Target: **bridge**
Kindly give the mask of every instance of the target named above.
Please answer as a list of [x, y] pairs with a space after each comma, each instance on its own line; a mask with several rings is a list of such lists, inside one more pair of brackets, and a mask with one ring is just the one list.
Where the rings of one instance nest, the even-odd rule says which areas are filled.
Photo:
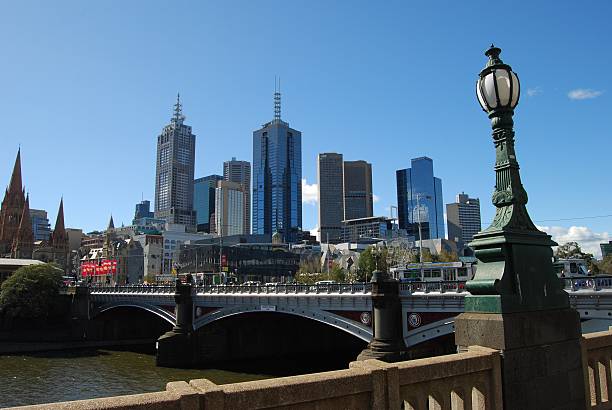
[[[330, 284], [311, 285], [295, 284], [259, 285], [192, 285], [193, 309], [191, 313], [193, 332], [227, 318], [264, 313], [269, 314], [282, 314], [318, 322], [346, 333], [364, 342], [369, 342], [373, 339], [372, 312], [372, 286], [370, 283]], [[436, 282], [408, 282], [400, 283], [399, 295], [401, 303], [402, 338], [407, 349], [454, 333], [454, 318], [464, 310], [464, 297], [469, 294], [465, 289], [465, 282], [455, 281]], [[136, 285], [132, 286], [98, 286], [89, 288], [89, 317], [93, 319], [102, 314], [121, 307], [141, 309], [157, 316], [172, 326], [176, 326], [175, 298], [176, 286], [159, 286]], [[612, 275], [564, 279], [565, 289], [569, 294], [571, 306], [580, 313], [583, 333], [607, 330], [612, 324]]]

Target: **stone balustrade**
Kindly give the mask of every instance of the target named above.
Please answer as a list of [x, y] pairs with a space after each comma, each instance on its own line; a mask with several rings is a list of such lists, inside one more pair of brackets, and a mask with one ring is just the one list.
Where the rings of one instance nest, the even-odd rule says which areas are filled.
[[[349, 369], [240, 383], [217, 385], [206, 379], [168, 383], [166, 391], [160, 392], [29, 406], [33, 410], [60, 409], [114, 409], [118, 410], [155, 409], [179, 409], [192, 410], [249, 408], [254, 409], [308, 408], [327, 409], [347, 408], [356, 409], [393, 409], [404, 408], [413, 410], [436, 409], [502, 409], [502, 388], [499, 351], [472, 345], [467, 351], [455, 354], [395, 363], [386, 363], [375, 359], [351, 363]], [[582, 344], [583, 358], [585, 369], [585, 382], [590, 387], [591, 409], [612, 409], [612, 382], [611, 378], [612, 330], [584, 335]]]
[[588, 334], [584, 335], [583, 342], [583, 360], [585, 368], [585, 377], [588, 377], [588, 383], [592, 409], [612, 409], [612, 376], [611, 371], [612, 349], [612, 331], [607, 331]]

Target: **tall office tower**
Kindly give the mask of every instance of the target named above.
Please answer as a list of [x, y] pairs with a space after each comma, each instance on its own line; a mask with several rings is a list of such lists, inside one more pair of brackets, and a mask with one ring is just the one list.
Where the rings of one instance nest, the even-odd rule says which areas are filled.
[[30, 216], [32, 224], [33, 237], [34, 241], [48, 241], [50, 237], [51, 231], [50, 225], [47, 212], [44, 210], [34, 209], [30, 209]]
[[318, 223], [320, 236], [319, 241], [324, 242], [336, 243], [340, 241], [342, 230], [342, 221], [344, 217], [343, 159], [343, 155], [336, 153], [322, 153], [318, 155], [317, 169], [318, 189]]
[[236, 182], [226, 181], [218, 181], [215, 196], [215, 224], [216, 232], [219, 236], [238, 235], [245, 234], [244, 216], [245, 202], [244, 190], [242, 184]]
[[411, 159], [411, 168], [396, 171], [399, 228], [405, 229], [409, 235], [419, 239], [419, 222], [420, 222], [423, 239], [444, 238], [443, 204], [441, 180], [433, 176], [433, 160], [427, 157]]
[[301, 132], [289, 127], [288, 123], [281, 120], [280, 92], [276, 91], [274, 95], [275, 114], [273, 120], [267, 123], [260, 129], [253, 132], [253, 234], [272, 234], [276, 232], [281, 234], [285, 242], [293, 242], [297, 241], [302, 228], [301, 143]]
[[446, 204], [448, 235], [448, 239], [456, 242], [460, 254], [466, 248], [468, 243], [473, 239], [473, 236], [481, 230], [481, 220], [479, 198], [469, 198], [467, 194], [461, 193], [456, 196], [456, 203]]
[[135, 209], [135, 214], [134, 218], [135, 220], [143, 218], [153, 218], [154, 214], [150, 210], [150, 201], [146, 200], [142, 200], [140, 203], [136, 204]]
[[231, 161], [225, 161], [224, 163], [223, 180], [239, 183], [242, 187], [244, 194], [244, 233], [249, 235], [251, 224], [250, 196], [251, 184], [251, 164], [247, 161], [238, 161], [234, 156]]
[[218, 181], [224, 180], [221, 175], [211, 175], [200, 178], [194, 180], [194, 209], [196, 212], [197, 231], [211, 233], [214, 231], [211, 227], [211, 218], [215, 211], [215, 191]]
[[344, 219], [346, 220], [373, 217], [372, 171], [371, 164], [359, 159], [359, 161], [345, 161], [343, 166], [344, 170]]
[[158, 137], [157, 152], [155, 198], [155, 218], [164, 219], [168, 222], [186, 225], [190, 229], [195, 228], [196, 217], [193, 205], [193, 192], [195, 149], [195, 136], [192, 132], [192, 128], [184, 124], [185, 117], [182, 113], [182, 106], [180, 102], [180, 96], [177, 96], [177, 102], [174, 107], [174, 114], [169, 125], [165, 126]]

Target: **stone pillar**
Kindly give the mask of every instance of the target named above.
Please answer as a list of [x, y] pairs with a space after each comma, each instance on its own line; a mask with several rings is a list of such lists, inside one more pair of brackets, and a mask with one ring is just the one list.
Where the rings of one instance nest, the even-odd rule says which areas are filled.
[[176, 281], [176, 290], [174, 295], [176, 306], [176, 324], [173, 329], [160, 337], [157, 342], [156, 365], [164, 367], [179, 367], [186, 368], [194, 365], [194, 353], [193, 316], [193, 308], [192, 285], [191, 280], [184, 284], [178, 279]]
[[75, 293], [74, 293], [71, 305], [71, 315], [73, 319], [84, 320], [90, 320], [90, 312], [89, 287], [85, 285], [80, 284], [75, 287]]
[[373, 318], [372, 323], [374, 336], [372, 341], [368, 345], [359, 355], [357, 360], [362, 360], [375, 359], [387, 362], [393, 362], [401, 360], [402, 354], [405, 350], [402, 334], [401, 311], [401, 304], [399, 296], [399, 282], [393, 278], [389, 278], [386, 273], [378, 271], [374, 271], [371, 281], [372, 285], [372, 290]]

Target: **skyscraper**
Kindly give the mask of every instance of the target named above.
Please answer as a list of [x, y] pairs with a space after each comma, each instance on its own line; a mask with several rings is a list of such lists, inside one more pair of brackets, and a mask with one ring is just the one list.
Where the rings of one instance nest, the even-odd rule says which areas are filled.
[[286, 242], [295, 242], [302, 228], [301, 143], [301, 131], [290, 128], [288, 123], [281, 120], [280, 92], [276, 91], [274, 95], [275, 114], [273, 120], [267, 123], [260, 129], [253, 132], [253, 234], [272, 234], [278, 231]]
[[51, 229], [49, 221], [47, 212], [44, 210], [34, 209], [30, 209], [30, 214], [32, 225], [33, 237], [34, 241], [48, 241], [51, 233]]
[[191, 228], [195, 228], [196, 216], [193, 207], [193, 192], [195, 149], [195, 137], [190, 126], [184, 124], [185, 117], [182, 113], [182, 106], [180, 102], [180, 96], [177, 96], [177, 101], [174, 107], [174, 114], [169, 124], [163, 128], [162, 132], [158, 137], [157, 150], [155, 198], [155, 218], [163, 219], [171, 223], [183, 224]]
[[219, 236], [238, 235], [245, 234], [244, 218], [245, 198], [243, 187], [240, 183], [228, 181], [218, 181], [215, 196], [215, 222], [216, 232]]
[[218, 181], [224, 180], [221, 175], [211, 175], [200, 178], [194, 180], [194, 210], [196, 211], [197, 231], [211, 233], [211, 217], [215, 211], [215, 191]]
[[345, 161], [343, 165], [344, 171], [343, 183], [344, 189], [344, 219], [346, 220], [373, 217], [372, 171], [371, 164], [362, 160], [357, 161]]
[[446, 204], [448, 239], [456, 242], [459, 252], [462, 253], [468, 243], [472, 240], [473, 236], [481, 230], [481, 220], [479, 198], [470, 198], [467, 194], [461, 193], [456, 196], [456, 203]]
[[322, 153], [318, 155], [317, 169], [318, 189], [318, 223], [321, 242], [329, 242], [334, 243], [339, 241], [342, 233], [342, 221], [344, 217], [343, 161], [343, 155], [336, 153]]
[[154, 216], [153, 212], [150, 211], [150, 201], [148, 200], [142, 200], [140, 203], [136, 204], [135, 209], [135, 213], [134, 220], [137, 220], [143, 218], [153, 218]]
[[427, 157], [411, 159], [411, 168], [404, 169], [396, 171], [399, 229], [405, 229], [409, 235], [419, 239], [419, 221], [424, 239], [444, 238], [443, 204], [441, 180], [433, 176], [433, 160]]
[[243, 229], [245, 234], [249, 234], [251, 225], [250, 197], [251, 183], [251, 164], [247, 161], [238, 161], [234, 156], [231, 161], [224, 161], [223, 180], [234, 182], [240, 184], [244, 193]]

